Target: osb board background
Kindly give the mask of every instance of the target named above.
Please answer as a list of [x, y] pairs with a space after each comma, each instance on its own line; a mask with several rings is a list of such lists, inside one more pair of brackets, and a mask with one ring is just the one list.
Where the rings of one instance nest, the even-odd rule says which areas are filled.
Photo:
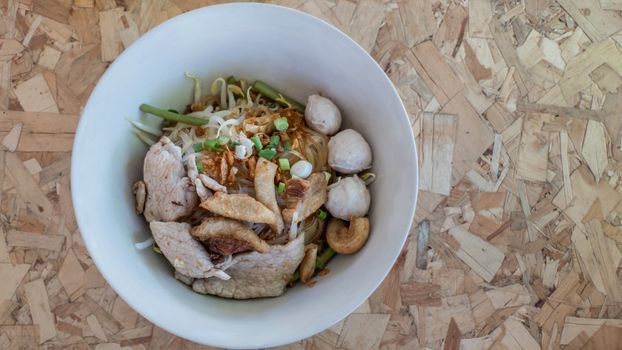
[[[296, 349], [622, 349], [622, 291], [620, 267], [622, 240], [622, 111], [622, 0], [361, 0], [284, 0], [279, 3], [316, 15], [348, 33], [373, 55], [397, 86], [410, 115], [420, 151], [421, 189], [416, 224], [397, 265], [370, 299], [344, 321], [311, 338], [283, 348]], [[148, 29], [175, 15], [213, 2], [197, 0], [1, 0], [0, 5], [0, 179], [0, 349], [205, 349], [153, 326], [124, 303], [104, 281], [84, 249], [72, 210], [69, 173], [71, 145], [80, 111], [99, 77], [124, 48]]]

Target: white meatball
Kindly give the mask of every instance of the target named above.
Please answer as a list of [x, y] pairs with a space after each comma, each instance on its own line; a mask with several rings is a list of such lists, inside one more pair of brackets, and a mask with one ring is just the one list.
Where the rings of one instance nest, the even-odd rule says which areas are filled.
[[308, 99], [305, 111], [305, 121], [313, 130], [326, 135], [331, 135], [335, 133], [339, 130], [342, 121], [341, 114], [338, 108], [330, 99], [317, 95], [311, 95]]
[[328, 147], [328, 164], [335, 170], [344, 174], [352, 174], [371, 167], [372, 159], [371, 149], [369, 145], [362, 136], [356, 131], [349, 128], [338, 133], [329, 140]]
[[370, 194], [364, 182], [356, 176], [344, 178], [329, 187], [328, 194], [328, 199], [325, 206], [332, 216], [344, 220], [349, 220], [353, 217], [364, 217], [368, 212], [370, 204]]

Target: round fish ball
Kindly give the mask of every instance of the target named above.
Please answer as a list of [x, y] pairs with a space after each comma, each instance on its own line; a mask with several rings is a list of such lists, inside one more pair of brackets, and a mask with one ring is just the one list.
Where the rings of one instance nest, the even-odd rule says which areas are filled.
[[314, 130], [325, 135], [332, 135], [338, 131], [341, 125], [342, 119], [341, 114], [338, 108], [330, 99], [317, 95], [309, 96], [305, 110], [305, 122]]
[[352, 174], [360, 172], [361, 170], [371, 168], [372, 158], [371, 148], [361, 134], [354, 130], [350, 129], [346, 129], [336, 134], [329, 140], [328, 147], [328, 162], [331, 168], [343, 174]]
[[332, 216], [344, 220], [349, 220], [353, 217], [364, 217], [368, 212], [370, 204], [370, 193], [362, 180], [356, 176], [343, 178], [333, 185], [329, 186], [328, 195], [328, 199], [325, 206]]

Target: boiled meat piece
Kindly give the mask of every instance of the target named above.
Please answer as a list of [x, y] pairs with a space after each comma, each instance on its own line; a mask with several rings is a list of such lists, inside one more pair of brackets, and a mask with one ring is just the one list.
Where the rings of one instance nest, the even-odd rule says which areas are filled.
[[284, 293], [288, 282], [304, 257], [304, 234], [300, 236], [284, 245], [271, 246], [269, 251], [265, 253], [256, 252], [242, 253], [234, 256], [231, 266], [227, 270], [227, 274], [232, 278], [228, 280], [208, 279], [197, 279], [193, 284], [193, 290], [203, 294], [210, 294], [228, 298], [243, 299], [278, 296]]
[[145, 157], [143, 173], [147, 192], [144, 214], [147, 221], [174, 221], [191, 214], [198, 204], [198, 197], [191, 181], [186, 175], [182, 161], [182, 153], [180, 148], [176, 146], [166, 137], [162, 137], [159, 142], [152, 146]]
[[229, 278], [224, 272], [214, 266], [209, 257], [207, 250], [197, 241], [190, 234], [191, 226], [186, 223], [152, 221], [150, 226], [153, 236], [163, 254], [179, 274], [191, 278], [207, 278], [212, 276], [216, 276], [222, 278]]

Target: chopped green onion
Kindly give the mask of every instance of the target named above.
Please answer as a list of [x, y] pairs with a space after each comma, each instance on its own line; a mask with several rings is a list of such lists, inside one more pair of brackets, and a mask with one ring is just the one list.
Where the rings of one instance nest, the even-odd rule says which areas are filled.
[[202, 151], [203, 147], [203, 144], [201, 143], [197, 143], [195, 144], [194, 144], [193, 148], [195, 152], [199, 152]]
[[219, 145], [220, 144], [218, 139], [210, 139], [212, 140], [208, 140], [204, 141], [203, 145], [204, 147], [213, 151], [220, 152], [224, 151], [223, 150]]
[[260, 80], [256, 80], [252, 87], [258, 92], [264, 96], [275, 101], [280, 104], [287, 107], [291, 107], [295, 108], [295, 109], [303, 114], [305, 110], [305, 106], [298, 102], [288, 97], [283, 95], [272, 87]]
[[330, 172], [324, 171], [323, 172], [325, 176], [326, 182], [329, 182], [330, 178], [331, 180], [332, 174]]
[[217, 138], [217, 141], [219, 145], [226, 145], [229, 141], [229, 137], [223, 136], [221, 136]]
[[274, 135], [270, 137], [270, 145], [274, 147], [277, 147], [280, 141], [280, 139], [279, 135]]
[[277, 189], [279, 193], [284, 193], [285, 191], [285, 183], [281, 182], [279, 182]]
[[290, 170], [290, 164], [288, 159], [284, 158], [280, 158], [279, 160], [279, 164], [280, 168], [284, 171]]
[[288, 140], [284, 144], [284, 150], [287, 151], [291, 151], [292, 149], [292, 142]]
[[274, 126], [276, 130], [281, 131], [286, 131], [289, 126], [287, 118], [283, 117], [281, 117], [274, 120]]
[[321, 209], [318, 209], [317, 211], [317, 215], [319, 219], [324, 220], [326, 219], [328, 214], [327, 213], [327, 212]]
[[191, 125], [196, 126], [200, 126], [208, 123], [208, 120], [185, 115], [182, 115], [178, 113], [169, 111], [162, 109], [146, 104], [141, 104], [139, 108], [142, 112], [148, 113], [164, 119], [176, 122], [180, 122]]
[[232, 141], [232, 147], [235, 147], [241, 144], [237, 143], [239, 142]]
[[196, 164], [198, 172], [201, 173], [202, 173], [204, 169], [203, 166], [202, 162], [200, 160], [196, 160]]
[[264, 148], [263, 147], [260, 140], [258, 135], [256, 135], [252, 137], [251, 140], [255, 146], [258, 151], [260, 151]]
[[272, 160], [276, 155], [277, 151], [276, 150], [271, 148], [266, 148], [268, 149], [264, 149], [259, 152], [259, 156], [268, 160]]

